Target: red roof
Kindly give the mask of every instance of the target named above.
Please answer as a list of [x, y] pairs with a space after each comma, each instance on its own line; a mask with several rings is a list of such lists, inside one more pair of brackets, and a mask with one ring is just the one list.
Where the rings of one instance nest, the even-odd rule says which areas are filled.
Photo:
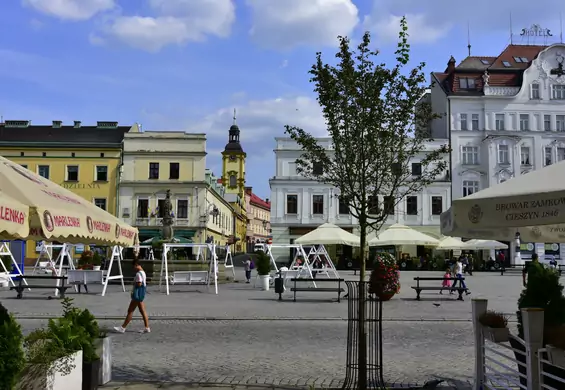
[[[444, 72], [434, 72], [433, 74], [437, 81], [447, 94], [468, 95], [483, 95], [483, 75], [486, 70], [489, 75], [489, 86], [503, 86], [514, 87], [521, 86], [523, 71], [531, 65], [532, 60], [536, 58], [539, 53], [549, 46], [523, 45], [508, 45], [497, 57], [487, 56], [469, 56], [456, 66], [452, 56], [447, 68]], [[461, 79], [472, 79], [474, 82], [474, 88], [462, 88]]]
[[262, 199], [258, 196], [253, 193], [251, 193], [250, 196], [250, 203], [256, 206], [257, 206], [261, 207], [270, 211], [271, 204]]

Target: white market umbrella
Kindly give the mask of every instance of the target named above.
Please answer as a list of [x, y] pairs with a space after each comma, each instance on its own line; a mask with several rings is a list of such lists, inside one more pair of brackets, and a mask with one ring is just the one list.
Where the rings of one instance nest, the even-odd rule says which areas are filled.
[[467, 245], [466, 249], [473, 250], [495, 250], [508, 249], [508, 245], [502, 243], [494, 240], [488, 240], [473, 239], [464, 243]]
[[441, 215], [441, 231], [444, 235], [483, 239], [494, 239], [508, 241], [514, 240], [516, 233], [520, 234], [521, 240], [527, 242], [565, 242], [565, 181], [560, 179], [565, 176], [565, 161], [520, 176], [488, 188], [466, 197], [454, 200], [450, 209]]
[[414, 245], [436, 246], [439, 244], [439, 240], [401, 224], [394, 224], [384, 231], [378, 234], [377, 237], [369, 241], [369, 246], [391, 246]]
[[468, 249], [467, 247], [467, 243], [462, 241], [460, 238], [447, 236], [447, 237], [442, 238], [436, 248], [436, 249], [441, 250], [455, 250]]
[[360, 247], [360, 237], [348, 232], [336, 225], [330, 223], [326, 223], [321, 225], [314, 230], [296, 239], [294, 242], [301, 245], [332, 245], [336, 244]]

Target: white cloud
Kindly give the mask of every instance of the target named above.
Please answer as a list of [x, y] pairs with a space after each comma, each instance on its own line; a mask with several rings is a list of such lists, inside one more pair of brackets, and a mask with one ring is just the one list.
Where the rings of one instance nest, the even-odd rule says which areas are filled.
[[309, 97], [300, 96], [289, 98], [279, 98], [267, 100], [260, 100], [249, 101], [245, 104], [221, 109], [212, 114], [208, 115], [189, 128], [190, 131], [207, 133], [208, 139], [223, 140], [228, 141], [228, 131], [233, 121], [233, 108], [237, 109], [237, 123], [241, 132], [241, 140], [244, 145], [257, 144], [265, 145], [269, 150], [275, 136], [284, 136], [284, 125], [290, 125], [300, 127], [309, 132], [318, 136], [326, 135], [326, 129], [319, 105], [316, 100]]
[[289, 49], [300, 45], [319, 46], [337, 46], [337, 35], [351, 35], [358, 22], [358, 9], [351, 0], [247, 0], [247, 4], [252, 10], [253, 25], [250, 34], [257, 43], [265, 47], [276, 49]]
[[283, 60], [280, 66], [280, 68], [286, 68], [288, 66], [289, 62], [289, 61], [285, 59], [286, 60]]
[[[406, 17], [409, 29], [409, 43], [433, 43], [444, 36], [450, 30], [451, 26], [449, 23], [445, 23], [433, 24], [429, 22], [424, 14], [407, 14]], [[380, 17], [376, 21], [372, 15], [365, 16], [363, 24], [364, 28], [373, 32], [379, 41], [390, 42], [396, 42], [399, 35], [401, 16], [389, 14], [384, 18]]]
[[99, 13], [110, 10], [116, 6], [114, 0], [22, 0], [22, 3], [27, 6], [31, 7], [38, 11], [47, 15], [59, 18], [65, 20], [79, 21], [89, 19]]
[[230, 35], [232, 25], [235, 20], [235, 7], [232, 0], [148, 0], [150, 8], [156, 16], [119, 16], [109, 21], [104, 30], [105, 34], [115, 38], [133, 47], [153, 52], [158, 51], [164, 47], [173, 44], [180, 45], [190, 41], [202, 41], [208, 36], [226, 37]]

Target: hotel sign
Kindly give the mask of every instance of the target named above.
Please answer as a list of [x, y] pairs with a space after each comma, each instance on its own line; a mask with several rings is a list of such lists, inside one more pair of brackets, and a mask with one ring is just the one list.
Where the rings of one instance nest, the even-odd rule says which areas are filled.
[[90, 189], [100, 189], [100, 184], [99, 184], [95, 182], [88, 183], [68, 182], [62, 182], [64, 183], [60, 183], [60, 186], [66, 189], [72, 190], [81, 189], [85, 189], [83, 190]]
[[525, 37], [552, 37], [553, 35], [551, 32], [551, 30], [546, 28], [542, 28], [539, 24], [534, 24], [529, 28], [523, 28], [521, 31], [520, 36]]

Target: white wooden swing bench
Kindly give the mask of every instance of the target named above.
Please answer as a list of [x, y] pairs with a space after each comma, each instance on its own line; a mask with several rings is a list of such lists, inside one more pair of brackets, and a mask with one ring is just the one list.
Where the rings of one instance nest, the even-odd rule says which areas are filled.
[[208, 284], [209, 272], [207, 271], [174, 271], [171, 280], [170, 284]]

